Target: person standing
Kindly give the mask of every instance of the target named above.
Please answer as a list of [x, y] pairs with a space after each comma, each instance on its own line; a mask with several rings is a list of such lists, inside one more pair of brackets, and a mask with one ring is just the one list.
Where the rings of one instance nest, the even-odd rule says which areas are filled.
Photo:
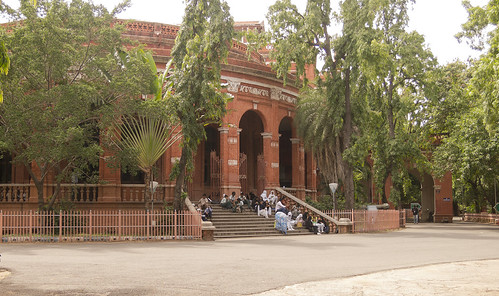
[[419, 222], [419, 208], [416, 206], [415, 205], [412, 209], [412, 211], [414, 219], [414, 224], [418, 224]]

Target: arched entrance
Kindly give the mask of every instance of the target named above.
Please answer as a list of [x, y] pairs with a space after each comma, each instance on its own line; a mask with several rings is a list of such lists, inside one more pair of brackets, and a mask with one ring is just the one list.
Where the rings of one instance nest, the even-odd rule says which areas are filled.
[[[409, 172], [411, 179], [412, 186], [407, 190], [409, 190], [408, 194], [412, 196], [417, 196], [417, 202], [421, 204], [421, 222], [433, 222], [433, 218], [435, 211], [434, 181], [432, 176], [427, 173], [422, 173], [413, 169], [412, 168]], [[408, 208], [411, 206], [407, 203], [404, 208]]]
[[434, 185], [434, 181], [432, 176], [426, 173], [422, 174], [421, 195], [421, 204], [422, 208], [421, 213], [421, 218], [423, 222], [433, 222], [433, 218], [435, 211], [435, 206]]
[[201, 198], [202, 194], [206, 194], [216, 201], [220, 200], [220, 177], [221, 179], [220, 170], [220, 137], [217, 125], [210, 125], [205, 127], [206, 139], [199, 144], [194, 160], [194, 171], [192, 181], [188, 183], [188, 187], [187, 191], [194, 201]]
[[279, 181], [281, 187], [292, 187], [293, 182], [292, 175], [292, 145], [291, 141], [292, 135], [292, 120], [290, 117], [286, 117], [281, 120], [279, 127], [279, 132], [280, 136], [279, 141]]
[[263, 157], [263, 145], [262, 134], [264, 131], [263, 123], [258, 113], [251, 110], [244, 113], [239, 123], [240, 133], [240, 162], [239, 160], [240, 170], [239, 174], [240, 176], [241, 190], [246, 193], [251, 192], [258, 194], [263, 191], [265, 184], [265, 169]]

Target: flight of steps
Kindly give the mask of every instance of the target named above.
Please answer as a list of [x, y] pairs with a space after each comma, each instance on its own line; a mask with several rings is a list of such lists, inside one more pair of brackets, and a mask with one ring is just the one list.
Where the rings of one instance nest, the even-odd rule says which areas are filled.
[[[212, 204], [213, 214], [212, 222], [216, 229], [214, 233], [214, 239], [227, 238], [250, 237], [277, 236], [282, 236], [282, 234], [274, 228], [274, 222], [275, 220], [273, 215], [267, 219], [265, 217], [259, 216], [253, 211], [251, 211], [245, 206], [243, 213], [234, 213], [232, 210], [222, 209], [219, 204]], [[288, 231], [287, 235], [308, 235], [313, 233], [304, 228], [295, 228], [295, 231]]]

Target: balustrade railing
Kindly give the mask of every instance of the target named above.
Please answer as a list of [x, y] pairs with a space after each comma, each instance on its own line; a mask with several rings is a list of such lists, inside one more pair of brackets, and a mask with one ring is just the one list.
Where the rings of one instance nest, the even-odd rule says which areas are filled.
[[[144, 184], [119, 184], [115, 185], [111, 184], [69, 184], [65, 183], [60, 185], [60, 190], [57, 196], [57, 200], [66, 200], [78, 203], [95, 203], [101, 201], [101, 197], [104, 189], [102, 188], [112, 186], [119, 188], [119, 195], [118, 200], [125, 202], [143, 202], [146, 188]], [[0, 204], [5, 203], [21, 203], [36, 202], [37, 196], [34, 184], [0, 184]], [[153, 196], [155, 202], [163, 202], [169, 196], [173, 196], [174, 185], [158, 185]], [[56, 191], [57, 184], [45, 184], [45, 197], [48, 198]]]
[[19, 203], [28, 202], [30, 195], [30, 184], [0, 184], [0, 203]]
[[[145, 192], [146, 188], [144, 184], [120, 184], [121, 192], [121, 202], [143, 202], [144, 200]], [[160, 202], [165, 201], [167, 196], [173, 196], [174, 185], [161, 185], [161, 184], [157, 186], [152, 199], [156, 202]]]
[[97, 202], [99, 198], [99, 184], [61, 184], [60, 192], [58, 196], [59, 200], [63, 199], [64, 200], [70, 200], [74, 202]]

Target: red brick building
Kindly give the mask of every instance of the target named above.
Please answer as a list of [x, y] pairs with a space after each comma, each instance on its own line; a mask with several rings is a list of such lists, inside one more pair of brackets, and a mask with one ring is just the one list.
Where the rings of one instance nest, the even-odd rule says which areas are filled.
[[[305, 151], [303, 144], [297, 136], [294, 121], [298, 90], [294, 85], [294, 77], [290, 76], [286, 85], [271, 71], [265, 51], [252, 53], [248, 60], [246, 45], [234, 39], [227, 63], [222, 66], [222, 80], [228, 84], [227, 90], [235, 97], [228, 105], [229, 112], [224, 118], [221, 126], [206, 126], [207, 140], [200, 144], [195, 159], [195, 169], [188, 190], [192, 200], [197, 200], [204, 192], [216, 200], [224, 193], [228, 194], [233, 191], [260, 194], [262, 190], [277, 187], [285, 187], [292, 193], [302, 199], [307, 195], [315, 196], [317, 192], [317, 174], [316, 165], [311, 155]], [[120, 170], [109, 168], [103, 158], [99, 165], [99, 174], [102, 184], [65, 184], [61, 196], [70, 199], [80, 208], [104, 209], [129, 208], [143, 208], [143, 180], [140, 175], [136, 177], [120, 173]], [[29, 181], [29, 177], [22, 166], [12, 166], [8, 157], [1, 159], [0, 169], [0, 200], [0, 209], [36, 209], [36, 189]], [[143, 44], [153, 52], [158, 69], [164, 69], [170, 55], [179, 27], [165, 24], [132, 21], [126, 23], [127, 30], [124, 35]], [[433, 200], [433, 208], [430, 200], [423, 202], [423, 208], [428, 205], [436, 216], [443, 215], [452, 217], [452, 191], [450, 175], [446, 177], [443, 182], [433, 180], [430, 175], [432, 183], [425, 182], [425, 186], [433, 186], [427, 196]], [[172, 201], [174, 182], [168, 180], [168, 176], [176, 160], [180, 158], [181, 152], [179, 146], [174, 146], [158, 162], [159, 175], [154, 178], [161, 184], [154, 197], [155, 201]], [[258, 29], [263, 31], [263, 24], [256, 22], [245, 22], [235, 24], [236, 30]], [[53, 179], [48, 178], [45, 196], [50, 196], [54, 189]]]

